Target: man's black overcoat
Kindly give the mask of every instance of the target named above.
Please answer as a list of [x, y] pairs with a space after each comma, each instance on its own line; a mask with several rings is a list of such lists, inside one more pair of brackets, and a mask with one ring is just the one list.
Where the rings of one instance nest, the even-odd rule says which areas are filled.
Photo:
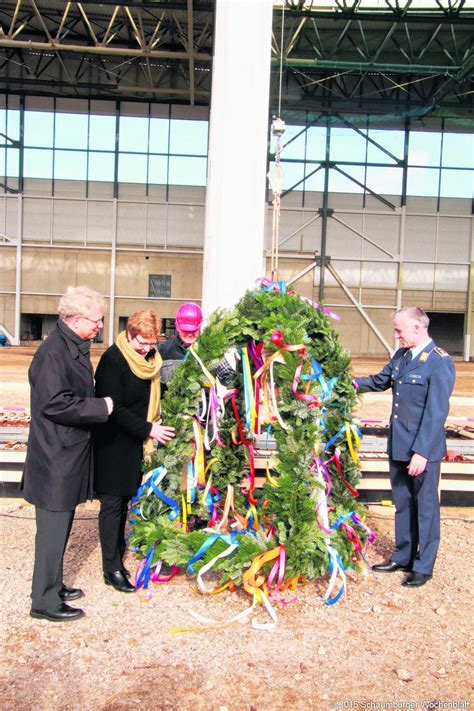
[[76, 344], [57, 328], [38, 348], [28, 372], [31, 391], [31, 420], [24, 473], [21, 488], [25, 499], [39, 508], [54, 511], [70, 511], [91, 496], [93, 471], [91, 426], [95, 423], [104, 422], [108, 419], [106, 403], [94, 397], [93, 374], [89, 356], [80, 353]]

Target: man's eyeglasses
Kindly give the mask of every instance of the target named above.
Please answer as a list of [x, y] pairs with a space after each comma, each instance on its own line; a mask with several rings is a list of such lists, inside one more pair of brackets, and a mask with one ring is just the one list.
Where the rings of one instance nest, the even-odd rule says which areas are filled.
[[80, 318], [87, 320], [96, 325], [103, 324], [103, 317], [100, 318], [95, 320], [88, 317], [82, 316]]

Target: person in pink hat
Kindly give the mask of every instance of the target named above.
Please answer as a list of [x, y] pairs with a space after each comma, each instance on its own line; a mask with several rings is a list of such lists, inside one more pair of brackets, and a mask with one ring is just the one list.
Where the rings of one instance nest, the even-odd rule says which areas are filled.
[[190, 346], [196, 342], [199, 336], [203, 320], [201, 308], [196, 304], [192, 302], [188, 302], [180, 305], [175, 319], [177, 335], [170, 338], [165, 342], [159, 344], [158, 349], [163, 361], [161, 372], [162, 393], [166, 390], [166, 385], [176, 367], [184, 358]]

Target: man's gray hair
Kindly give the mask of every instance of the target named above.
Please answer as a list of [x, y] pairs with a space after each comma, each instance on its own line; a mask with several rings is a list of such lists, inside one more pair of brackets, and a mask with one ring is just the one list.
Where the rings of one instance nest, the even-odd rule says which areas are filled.
[[58, 314], [61, 320], [66, 321], [76, 316], [87, 317], [94, 307], [104, 308], [104, 299], [101, 294], [85, 286], [79, 286], [77, 287], [69, 287], [64, 295], [60, 299], [58, 307]]
[[427, 329], [428, 329], [430, 321], [428, 316], [424, 310], [418, 307], [404, 307], [395, 312], [394, 317], [400, 314], [405, 314], [410, 320], [416, 321], [420, 323]]

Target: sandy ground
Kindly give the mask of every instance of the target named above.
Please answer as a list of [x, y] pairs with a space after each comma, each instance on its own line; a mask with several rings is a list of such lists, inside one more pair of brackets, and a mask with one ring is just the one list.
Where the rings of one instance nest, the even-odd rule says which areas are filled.
[[[441, 550], [433, 579], [422, 588], [412, 590], [401, 586], [403, 573], [357, 575], [350, 572], [347, 595], [334, 606], [325, 606], [321, 596], [327, 580], [300, 588], [290, 604], [275, 603], [279, 617], [277, 627], [267, 630], [253, 629], [250, 621], [225, 625], [227, 619], [250, 606], [250, 598], [243, 592], [204, 596], [196, 592], [195, 582], [182, 575], [163, 586], [154, 586], [150, 593], [121, 594], [102, 584], [95, 503], [79, 506], [65, 560], [65, 582], [83, 587], [86, 595], [81, 602], [87, 617], [75, 622], [56, 624], [28, 617], [34, 532], [33, 509], [14, 503], [0, 508], [1, 552], [4, 570], [0, 582], [3, 645], [1, 710], [39, 710], [117, 711], [137, 709], [199, 711], [259, 711], [352, 708], [389, 708], [395, 701], [406, 705], [395, 708], [436, 708], [449, 703], [465, 704], [443, 708], [467, 708], [474, 700], [472, 678], [472, 554], [473, 512], [465, 509], [443, 509]], [[378, 536], [369, 553], [370, 563], [385, 558], [392, 549], [392, 509], [371, 506], [368, 521]], [[223, 623], [202, 631], [174, 632], [180, 628], [197, 628], [189, 609]], [[253, 618], [261, 622], [270, 621], [261, 605]]]
[[[0, 581], [2, 655], [0, 705], [2, 711], [124, 710], [191, 711], [262, 711], [373, 708], [467, 708], [474, 703], [472, 629], [473, 509], [442, 509], [442, 539], [434, 578], [422, 588], [412, 590], [402, 586], [403, 574], [348, 573], [348, 593], [334, 607], [322, 602], [327, 580], [299, 588], [287, 604], [275, 602], [279, 623], [272, 629], [254, 630], [251, 620], [270, 622], [262, 604], [248, 620], [228, 625], [225, 621], [250, 606], [250, 597], [241, 591], [206, 597], [197, 592], [194, 580], [182, 575], [145, 593], [121, 594], [102, 584], [96, 501], [79, 507], [65, 558], [65, 583], [83, 587], [86, 597], [74, 604], [85, 608], [87, 617], [75, 622], [58, 624], [30, 619], [29, 610], [35, 524], [33, 509], [19, 500], [0, 500], [0, 547], [4, 571]], [[31, 355], [4, 358], [0, 351], [0, 405], [28, 405], [29, 394], [26, 373]], [[375, 505], [368, 507], [368, 523], [378, 535], [368, 554], [369, 565], [389, 557], [393, 547], [393, 508]], [[451, 409], [458, 417], [472, 415], [474, 364], [457, 363], [458, 378]], [[357, 416], [384, 419], [390, 410], [390, 396], [364, 396]], [[354, 375], [377, 372], [383, 361], [353, 361]], [[190, 609], [215, 620], [217, 624], [200, 631], [190, 614]], [[135, 567], [130, 553], [126, 564]]]

